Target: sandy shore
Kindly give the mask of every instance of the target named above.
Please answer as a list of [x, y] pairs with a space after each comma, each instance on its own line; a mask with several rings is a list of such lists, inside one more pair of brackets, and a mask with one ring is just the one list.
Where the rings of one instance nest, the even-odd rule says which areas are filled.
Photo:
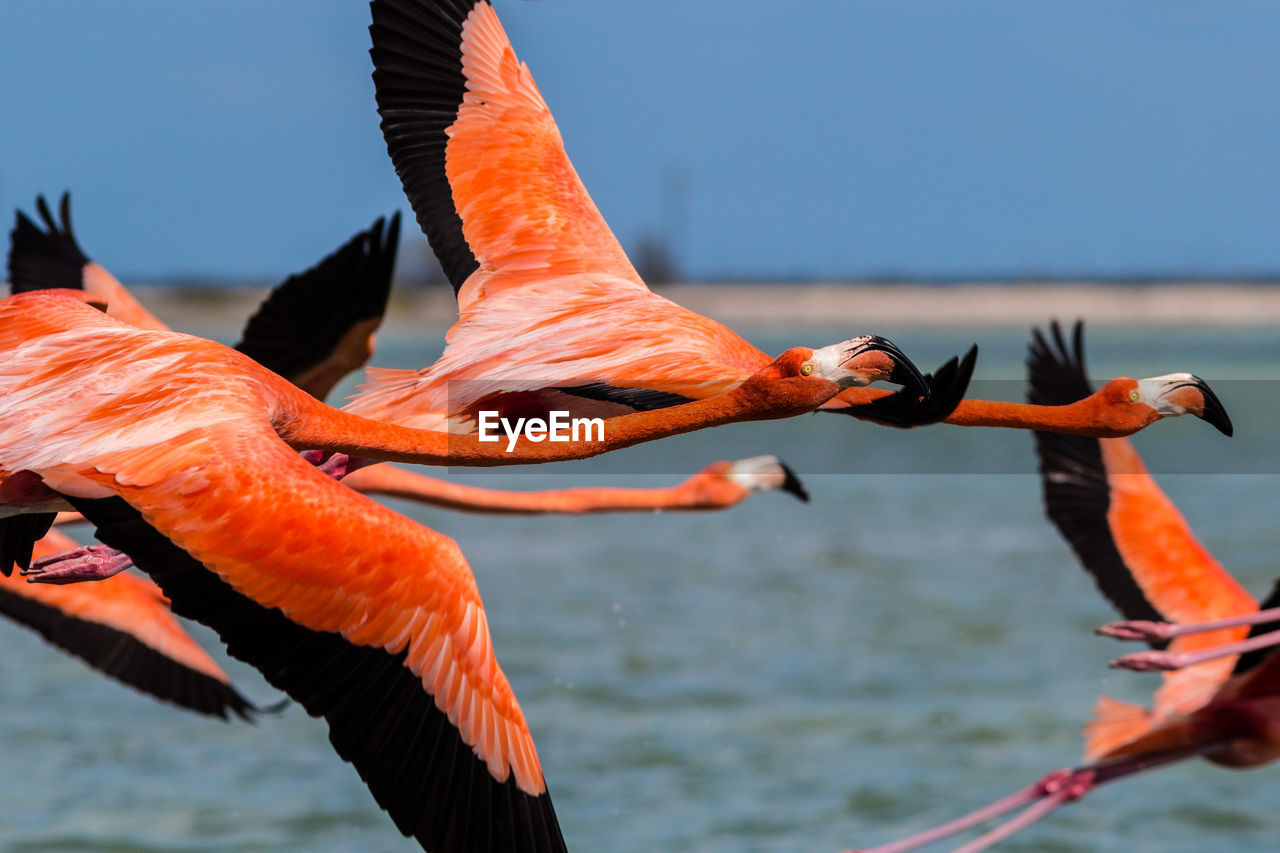
[[[936, 327], [1005, 326], [1024, 327], [1054, 318], [1068, 320], [1081, 317], [1096, 325], [1255, 327], [1273, 325], [1280, 329], [1280, 284], [1149, 284], [1048, 283], [1044, 284], [1013, 284], [915, 285], [911, 284], [671, 285], [658, 291], [682, 305], [735, 326], [826, 326], [854, 317], [861, 322]], [[211, 324], [242, 322], [266, 291], [240, 288], [219, 291], [137, 286], [138, 296], [164, 319], [197, 316]], [[456, 307], [447, 286], [397, 292], [389, 319], [391, 326], [446, 327], [456, 318]]]

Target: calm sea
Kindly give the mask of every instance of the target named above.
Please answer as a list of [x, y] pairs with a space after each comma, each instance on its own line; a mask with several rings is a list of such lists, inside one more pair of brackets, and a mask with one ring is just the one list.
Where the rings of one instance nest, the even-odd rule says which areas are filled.
[[[1113, 614], [1042, 514], [1030, 434], [939, 426], [905, 433], [823, 415], [704, 432], [570, 466], [460, 473], [467, 483], [525, 489], [587, 484], [666, 485], [712, 460], [775, 452], [799, 469], [813, 494], [811, 505], [768, 494], [726, 513], [562, 518], [490, 518], [397, 507], [460, 542], [478, 577], [499, 658], [529, 719], [565, 835], [574, 850], [827, 851], [885, 842], [970, 810], [1080, 757], [1079, 731], [1098, 693], [1144, 702], [1158, 678], [1110, 671], [1104, 664], [1124, 647], [1090, 634]], [[223, 724], [189, 716], [110, 683], [16, 627], [2, 626], [6, 653], [0, 663], [0, 847], [6, 851], [411, 851], [327, 741], [325, 727], [295, 707], [255, 725]], [[1090, 333], [1091, 374], [1098, 377], [1190, 370], [1211, 380], [1236, 421], [1237, 438], [1228, 440], [1193, 418], [1161, 423], [1138, 439], [1165, 486], [1209, 549], [1257, 595], [1280, 571], [1275, 425], [1280, 392], [1280, 337], [1271, 332], [1105, 329]], [[1106, 787], [1007, 844], [1009, 851], [1184, 851], [1273, 849], [1280, 827], [1274, 793], [1280, 766], [1239, 773], [1193, 762]], [[881, 329], [927, 369], [976, 339], [982, 346], [979, 394], [1021, 400], [1024, 334], [1005, 330], [962, 332]], [[440, 341], [384, 340], [378, 364], [423, 365], [437, 354]], [[866, 330], [855, 328], [754, 337], [773, 352], [793, 343], [824, 345]], [[227, 665], [245, 693], [265, 704], [278, 697], [251, 669]], [[212, 634], [196, 628], [202, 642], [221, 655]]]

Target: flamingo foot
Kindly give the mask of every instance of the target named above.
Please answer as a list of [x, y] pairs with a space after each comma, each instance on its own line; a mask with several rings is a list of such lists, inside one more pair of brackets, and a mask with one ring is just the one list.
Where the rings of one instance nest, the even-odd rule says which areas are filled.
[[1188, 655], [1163, 651], [1149, 651], [1127, 654], [1113, 660], [1109, 664], [1110, 668], [1123, 669], [1138, 672], [1161, 672], [1177, 670], [1190, 665], [1196, 661], [1189, 660]]
[[122, 552], [104, 545], [92, 545], [63, 552], [33, 562], [30, 568], [21, 572], [31, 583], [64, 584], [103, 580], [121, 572], [133, 565], [131, 558]]
[[1174, 625], [1164, 622], [1137, 620], [1110, 623], [1096, 628], [1095, 633], [1102, 636], [1106, 636], [1125, 641], [1165, 642], [1173, 638], [1177, 633]]
[[354, 471], [376, 463], [376, 460], [340, 453], [316, 450], [307, 450], [300, 453], [304, 460], [315, 466], [318, 470], [336, 480], [340, 480]]
[[1244, 654], [1273, 647], [1280, 644], [1280, 630], [1252, 636], [1241, 642], [1227, 644], [1195, 652], [1173, 653], [1166, 651], [1152, 651], [1127, 654], [1111, 662], [1112, 668], [1122, 668], [1138, 671], [1168, 671], [1180, 669], [1231, 655]]

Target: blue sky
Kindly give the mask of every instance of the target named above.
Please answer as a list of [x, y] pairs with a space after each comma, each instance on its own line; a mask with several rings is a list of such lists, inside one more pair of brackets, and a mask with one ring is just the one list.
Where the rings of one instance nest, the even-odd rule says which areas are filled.
[[[498, 12], [558, 118], [571, 158], [626, 247], [649, 231], [670, 239], [681, 270], [694, 277], [861, 278], [875, 276], [1266, 274], [1280, 271], [1280, 3], [1158, 0], [917, 0], [777, 2], [773, 0], [496, 0]], [[0, 26], [0, 209], [29, 208], [36, 192], [74, 191], [77, 230], [88, 250], [128, 280], [184, 276], [273, 279], [308, 264], [377, 216], [406, 205], [378, 132], [368, 57], [367, 6], [355, 0], [6, 0]], [[682, 182], [686, 190], [664, 201], [663, 188]]]

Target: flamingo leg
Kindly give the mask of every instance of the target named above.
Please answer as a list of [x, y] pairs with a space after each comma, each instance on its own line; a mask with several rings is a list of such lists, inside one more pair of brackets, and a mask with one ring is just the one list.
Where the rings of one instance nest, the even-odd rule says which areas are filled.
[[307, 450], [299, 453], [305, 460], [313, 465], [320, 471], [336, 480], [340, 480], [352, 472], [371, 465], [378, 464], [378, 460], [349, 455], [345, 453], [316, 450]]
[[1271, 608], [1239, 616], [1199, 622], [1173, 623], [1139, 620], [1113, 622], [1097, 628], [1095, 633], [1121, 640], [1134, 640], [1152, 642], [1162, 642], [1180, 636], [1242, 626], [1250, 626], [1280, 620], [1280, 608]]
[[1004, 840], [1063, 806], [1081, 797], [1098, 784], [1092, 770], [1084, 769], [1069, 772], [1056, 789], [1046, 793], [1040, 801], [1030, 806], [1021, 813], [996, 827], [973, 841], [956, 849], [955, 853], [975, 853], [987, 849]]
[[1111, 668], [1120, 668], [1141, 672], [1177, 670], [1223, 657], [1250, 652], [1280, 644], [1280, 631], [1274, 631], [1253, 637], [1237, 643], [1228, 644], [1197, 652], [1180, 653], [1164, 651], [1148, 651], [1127, 654], [1110, 662]]
[[104, 545], [92, 545], [65, 551], [33, 562], [30, 568], [22, 572], [29, 582], [63, 584], [102, 580], [124, 571], [132, 565], [132, 559], [122, 552]]
[[1051, 773], [1035, 783], [988, 805], [933, 828], [901, 840], [872, 848], [860, 848], [854, 853], [906, 853], [972, 828], [1042, 798], [1046, 796], [1045, 785], [1071, 771], [1059, 770]]
[[1066, 768], [1052, 771], [1033, 784], [996, 802], [947, 823], [905, 839], [878, 847], [861, 849], [856, 853], [904, 853], [941, 840], [1029, 804], [1023, 812], [1001, 824], [982, 836], [957, 849], [952, 853], [976, 853], [1002, 841], [1059, 808], [1082, 797], [1095, 787], [1122, 777], [1209, 752], [1224, 745], [1225, 740], [1215, 739], [1200, 744], [1075, 768]]

